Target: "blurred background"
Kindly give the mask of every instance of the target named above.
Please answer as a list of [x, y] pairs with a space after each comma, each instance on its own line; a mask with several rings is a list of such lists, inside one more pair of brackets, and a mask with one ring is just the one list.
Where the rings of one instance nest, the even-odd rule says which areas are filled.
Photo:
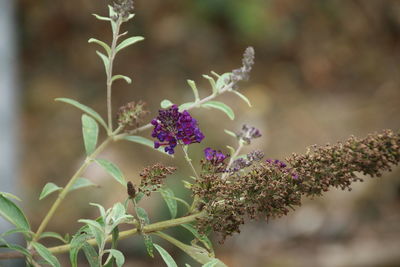
[[[256, 50], [256, 62], [249, 82], [240, 84], [240, 90], [253, 104], [252, 110], [235, 95], [225, 95], [220, 97], [234, 108], [237, 119], [232, 122], [220, 111], [196, 110], [192, 112], [206, 136], [204, 143], [191, 146], [190, 153], [195, 163], [201, 159], [203, 149], [208, 146], [218, 149], [236, 145], [234, 140], [224, 133], [224, 129], [239, 130], [244, 123], [259, 127], [264, 135], [246, 150], [262, 149], [267, 157], [283, 159], [293, 152], [303, 153], [308, 145], [340, 141], [353, 134], [362, 137], [369, 133], [388, 128], [398, 131], [400, 126], [400, 1], [348, 0], [163, 0], [137, 0], [135, 4], [136, 18], [124, 28], [132, 35], [142, 35], [147, 39], [121, 52], [115, 62], [115, 71], [132, 77], [134, 84], [116, 83], [113, 92], [113, 110], [127, 102], [143, 100], [151, 112], [146, 121], [156, 116], [160, 101], [166, 98], [176, 103], [191, 101], [192, 93], [185, 79], [195, 80], [203, 97], [210, 93], [209, 83], [200, 76], [212, 70], [223, 73], [239, 67], [243, 50], [251, 44]], [[1, 143], [1, 161], [16, 159], [1, 168], [1, 191], [5, 191], [10, 179], [14, 183], [10, 190], [19, 195], [35, 230], [56, 196], [40, 201], [38, 197], [43, 186], [50, 181], [62, 186], [85, 159], [81, 132], [81, 113], [72, 107], [53, 101], [57, 97], [72, 98], [92, 107], [105, 117], [105, 77], [102, 64], [95, 53], [97, 47], [86, 42], [91, 37], [110, 42], [110, 25], [94, 18], [91, 13], [106, 14], [106, 0], [32, 1], [28, 0], [2, 1], [15, 4], [15, 16], [7, 29], [14, 29], [7, 39], [9, 43], [0, 47], [3, 53], [16, 48], [18, 80], [0, 79], [2, 99], [13, 91], [17, 97], [16, 103], [8, 101], [8, 120], [2, 120], [1, 139], [12, 141]], [[224, 245], [216, 245], [216, 255], [230, 267], [257, 267], [268, 266], [291, 267], [400, 266], [400, 169], [395, 168], [380, 179], [369, 179], [354, 186], [351, 193], [333, 190], [320, 199], [304, 200], [304, 205], [286, 217], [268, 222], [262, 221], [247, 223], [240, 234], [228, 239]], [[48, 230], [73, 234], [79, 227], [78, 218], [96, 218], [98, 209], [89, 206], [88, 202], [100, 203], [107, 207], [126, 198], [125, 191], [100, 169], [93, 166], [83, 175], [99, 185], [97, 189], [86, 189], [71, 193], [49, 225]], [[117, 163], [130, 180], [138, 181], [138, 172], [145, 166], [160, 162], [178, 167], [178, 174], [168, 180], [180, 197], [189, 196], [178, 179], [191, 173], [179, 152], [173, 160], [139, 145], [118, 143], [108, 148], [101, 156]], [[139, 236], [121, 242], [121, 249], [127, 256], [127, 266], [164, 266], [159, 256], [154, 260], [147, 256]], [[153, 221], [169, 218], [164, 203], [157, 199], [143, 203]], [[183, 267], [185, 262], [197, 266], [176, 248], [157, 239]], [[182, 231], [170, 231], [172, 235], [190, 243], [190, 237]], [[18, 157], [9, 157], [17, 150], [4, 148], [13, 141], [18, 145]], [[13, 70], [2, 58], [3, 70]], [[68, 256], [59, 257], [68, 266]], [[17, 172], [8, 173], [13, 163]], [[60, 243], [50, 242], [46, 245], [56, 245]]]

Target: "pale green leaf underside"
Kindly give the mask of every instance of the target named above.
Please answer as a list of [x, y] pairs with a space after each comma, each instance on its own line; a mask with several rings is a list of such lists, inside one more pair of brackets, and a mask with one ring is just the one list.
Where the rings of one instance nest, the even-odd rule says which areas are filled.
[[68, 241], [63, 237], [59, 234], [54, 232], [43, 232], [40, 236], [39, 240], [45, 238], [52, 238], [57, 239], [63, 242], [64, 243], [68, 243]]
[[131, 84], [132, 83], [132, 79], [131, 78], [124, 75], [117, 74], [119, 75], [114, 75], [112, 78], [112, 82], [117, 81], [115, 80], [121, 79], [125, 80], [128, 84]]
[[99, 40], [94, 38], [90, 38], [88, 41], [88, 43], [95, 43], [99, 45], [104, 48], [105, 52], [106, 50], [107, 55], [110, 55], [111, 49], [107, 44], [102, 41]]
[[71, 191], [87, 187], [96, 186], [98, 186], [86, 178], [80, 177], [81, 178], [77, 178], [77, 179], [74, 183], [70, 188], [69, 191]]
[[233, 111], [230, 107], [223, 103], [218, 101], [210, 101], [203, 104], [202, 105], [203, 107], [214, 108], [219, 110], [223, 112], [232, 120], [234, 120], [235, 116]]
[[195, 103], [193, 102], [186, 102], [188, 103], [181, 104], [179, 107], [179, 111], [182, 111], [187, 109], [193, 105]]
[[108, 17], [101, 16], [96, 14], [91, 14], [94, 16], [99, 20], [106, 21], [110, 21], [112, 20]]
[[162, 100], [160, 104], [161, 108], [165, 109], [168, 108], [174, 104], [170, 101], [171, 100], [165, 99], [163, 100]]
[[178, 209], [177, 202], [175, 199], [173, 199], [175, 196], [173, 192], [170, 188], [162, 188], [158, 189], [162, 196], [170, 212], [171, 216], [172, 219], [176, 218]]
[[196, 102], [200, 100], [199, 94], [198, 91], [196, 84], [193, 80], [187, 80], [187, 82], [191, 88], [192, 88], [195, 99]]
[[0, 216], [1, 216], [10, 222], [18, 228], [29, 230], [30, 228], [29, 224], [24, 214], [18, 206], [13, 202], [7, 198], [2, 195], [0, 195]]
[[49, 195], [54, 192], [58, 191], [62, 189], [62, 187], [60, 187], [53, 183], [49, 182], [43, 188], [41, 193], [39, 197], [39, 200], [41, 200]]
[[114, 164], [104, 159], [96, 159], [98, 160], [94, 160], [109, 173], [114, 179], [120, 183], [125, 187], [126, 187], [126, 182], [124, 178], [123, 174], [119, 168]]
[[0, 192], [0, 195], [2, 195], [7, 198], [12, 199], [19, 200], [17, 201], [22, 201], [21, 199], [13, 194], [5, 192]]
[[229, 135], [235, 138], [236, 140], [237, 136], [236, 133], [233, 132], [229, 130], [225, 129], [224, 128], [224, 132]]
[[160, 246], [156, 244], [154, 244], [154, 246], [160, 254], [162, 258], [168, 267], [178, 267], [176, 263], [172, 257], [165, 249]]
[[96, 51], [96, 53], [101, 59], [105, 68], [106, 73], [110, 72], [109, 71], [109, 66], [110, 66], [108, 57], [102, 53], [98, 51]]
[[217, 88], [215, 80], [211, 76], [205, 75], [203, 75], [204, 78], [208, 80], [212, 88], [212, 90], [213, 94], [217, 94], [218, 92], [218, 88]]
[[252, 107], [252, 105], [249, 99], [244, 95], [237, 91], [233, 90], [231, 91], [238, 96], [245, 102], [246, 102], [249, 107]]
[[138, 36], [133, 36], [135, 37], [130, 37], [121, 42], [116, 48], [116, 50], [117, 52], [137, 42], [144, 40], [144, 37]]
[[91, 108], [84, 105], [75, 100], [67, 98], [56, 98], [55, 101], [63, 102], [71, 105], [83, 111], [94, 118], [95, 119], [107, 130], [108, 129], [107, 125], [100, 115], [95, 111]]
[[99, 130], [98, 125], [95, 120], [91, 117], [83, 113], [82, 118], [82, 130], [84, 142], [85, 149], [87, 156], [89, 156], [95, 151], [97, 143]]
[[55, 256], [44, 246], [39, 243], [35, 242], [32, 242], [31, 244], [42, 258], [53, 267], [61, 267], [60, 263], [59, 262]]
[[225, 73], [221, 75], [218, 79], [216, 83], [216, 86], [219, 91], [224, 88], [227, 84], [226, 81], [229, 80], [229, 79], [231, 75], [230, 71], [229, 73]]

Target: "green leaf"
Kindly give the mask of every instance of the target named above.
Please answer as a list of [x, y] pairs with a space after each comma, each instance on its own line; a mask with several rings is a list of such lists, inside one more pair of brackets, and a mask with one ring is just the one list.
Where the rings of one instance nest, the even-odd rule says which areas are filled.
[[165, 99], [163, 100], [162, 100], [160, 104], [161, 108], [165, 109], [168, 108], [174, 104], [170, 101], [171, 100]]
[[25, 230], [30, 230], [30, 227], [28, 222], [24, 214], [18, 206], [13, 202], [7, 198], [2, 195], [0, 195], [0, 215], [7, 220], [13, 224], [18, 228], [27, 229]]
[[72, 105], [88, 114], [98, 121], [107, 131], [108, 129], [108, 128], [105, 122], [99, 114], [91, 108], [84, 105], [72, 99], [66, 98], [56, 98], [55, 101], [63, 102], [68, 104]]
[[83, 250], [87, 260], [88, 260], [90, 267], [100, 267], [98, 254], [97, 253], [95, 250], [89, 243], [85, 242], [84, 243], [82, 247]]
[[132, 79], [126, 76], [122, 75], [115, 75], [113, 76], [111, 81], [113, 82], [119, 79], [123, 79], [124, 80], [129, 84], [133, 83], [132, 82]]
[[103, 63], [105, 68], [105, 72], [108, 73], [109, 71], [109, 60], [107, 56], [102, 53], [98, 51], [96, 51], [96, 53], [101, 59]]
[[168, 267], [178, 267], [176, 263], [172, 257], [165, 249], [160, 246], [156, 244], [154, 244], [154, 246], [160, 254], [164, 261], [166, 263]]
[[[202, 264], [205, 264], [215, 259], [214, 258], [214, 257], [209, 255], [211, 254], [205, 249], [201, 247], [197, 246], [191, 246], [187, 245], [176, 239], [164, 233], [160, 232], [155, 232], [154, 234], [166, 240], [176, 246], [182, 250], [191, 257], [198, 262]], [[216, 266], [217, 267], [226, 267], [226, 265], [220, 261]]]
[[125, 262], [125, 258], [122, 252], [118, 250], [114, 249], [109, 249], [105, 251], [108, 252], [115, 258], [117, 266], [119, 267], [123, 266], [124, 262]]
[[226, 147], [229, 149], [230, 153], [230, 155], [234, 155], [235, 153], [235, 149], [232, 147], [227, 145]]
[[120, 169], [114, 164], [106, 160], [102, 159], [97, 159], [96, 162], [108, 172], [114, 179], [120, 183], [125, 187], [126, 187], [126, 182], [122, 173]]
[[96, 14], [91, 14], [94, 16], [99, 20], [104, 21], [110, 21], [112, 20], [108, 17], [101, 16]]
[[59, 240], [63, 242], [64, 243], [68, 243], [68, 241], [59, 234], [54, 232], [44, 232], [40, 235], [39, 240], [45, 238], [54, 238]]
[[216, 88], [217, 86], [218, 91], [220, 91], [227, 85], [226, 80], [230, 80], [230, 77], [232, 73], [228, 72], [230, 73], [225, 73], [221, 75], [218, 79], [216, 83]]
[[62, 188], [51, 182], [48, 182], [43, 188], [41, 193], [39, 197], [39, 200], [41, 200], [49, 195], [54, 192], [61, 190]]
[[59, 262], [55, 256], [44, 246], [41, 244], [36, 242], [32, 242], [31, 244], [42, 258], [53, 267], [61, 267], [60, 263]]
[[9, 199], [13, 199], [15, 200], [22, 201], [20, 198], [10, 193], [4, 192], [0, 192], [0, 196], [1, 195]]
[[138, 217], [141, 222], [142, 226], [147, 225], [151, 222], [150, 221], [147, 213], [146, 210], [140, 207], [136, 207], [135, 210]]
[[[70, 258], [71, 266], [73, 267], [77, 267], [77, 258], [79, 250], [80, 250], [86, 241], [89, 237], [89, 235], [85, 233], [84, 234], [74, 235], [70, 243]], [[82, 231], [80, 230], [77, 232], [79, 233]]]
[[236, 140], [237, 138], [237, 137], [236, 133], [233, 132], [229, 130], [224, 129], [224, 132], [229, 135], [235, 138]]
[[119, 229], [117, 225], [112, 231], [112, 248], [116, 248], [117, 246], [119, 235]]
[[216, 265], [220, 263], [220, 260], [217, 259], [213, 259], [213, 260], [201, 266], [204, 267], [213, 267], [218, 266]]
[[9, 235], [11, 235], [17, 233], [21, 233], [30, 238], [35, 234], [31, 231], [23, 228], [15, 228], [13, 229], [12, 229], [0, 234], [0, 237], [5, 237]]
[[170, 212], [171, 216], [172, 219], [176, 218], [177, 214], [177, 201], [174, 199], [173, 199], [175, 196], [173, 191], [169, 188], [162, 188], [158, 189], [167, 205]]
[[154, 258], [154, 245], [152, 239], [152, 237], [151, 236], [146, 234], [142, 234], [144, 241], [146, 249], [150, 257]]
[[192, 89], [194, 94], [195, 99], [195, 103], [196, 102], [200, 101], [200, 99], [197, 87], [194, 81], [192, 80], [187, 80], [187, 82]]
[[130, 37], [121, 42], [116, 48], [117, 53], [118, 52], [123, 49], [137, 42], [144, 40], [144, 37], [138, 36], [133, 36], [135, 37]]
[[234, 120], [235, 116], [233, 111], [230, 107], [223, 103], [218, 101], [209, 101], [203, 104], [202, 103], [202, 107], [213, 108], [218, 109], [225, 113], [231, 120]]
[[199, 233], [196, 228], [194, 228], [192, 224], [182, 224], [181, 226], [191, 232], [195, 238], [201, 242], [205, 247], [208, 251], [213, 252], [213, 247], [211, 242], [207, 236]]
[[252, 107], [252, 105], [249, 99], [244, 95], [237, 91], [233, 90], [231, 91], [238, 96], [244, 101], [246, 102], [249, 107]]
[[[110, 18], [115, 18], [117, 15], [115, 11], [114, 10], [113, 6], [109, 5], [108, 4], [109, 10], [109, 16]], [[110, 23], [111, 21], [112, 32], [115, 33], [116, 29], [116, 22], [112, 19], [111, 19]]]
[[135, 199], [135, 203], [139, 203], [141, 200], [145, 195], [143, 192], [139, 192], [135, 198], [134, 201]]
[[98, 186], [86, 178], [80, 177], [81, 178], [77, 178], [77, 179], [74, 183], [69, 190], [69, 192], [75, 190], [87, 187], [94, 186]]
[[7, 243], [4, 239], [0, 238], [0, 240], [5, 244], [0, 244], [0, 247], [6, 247], [12, 250], [18, 251], [19, 252], [27, 257], [30, 257], [31, 255], [31, 253], [25, 248], [19, 245], [15, 244], [11, 244]]
[[165, 152], [162, 147], [161, 147], [157, 149], [154, 148], [154, 142], [151, 140], [144, 137], [131, 135], [132, 136], [127, 136], [123, 137], [123, 139], [129, 141], [144, 145], [149, 147], [171, 157], [173, 157], [173, 155], [171, 155]]
[[98, 245], [102, 244], [103, 240], [106, 238], [102, 226], [96, 221], [88, 219], [81, 219], [77, 222], [86, 223], [89, 228], [91, 233], [95, 238]]
[[219, 74], [214, 71], [209, 72], [216, 77], [217, 79], [221, 76]]
[[104, 42], [94, 38], [90, 38], [88, 41], [88, 43], [95, 43], [99, 45], [104, 48], [105, 52], [106, 50], [107, 55], [110, 55], [111, 51], [111, 48], [105, 43]]
[[181, 104], [179, 107], [179, 111], [181, 111], [186, 110], [194, 104], [196, 103], [192, 102], [186, 102], [188, 103]]
[[85, 149], [87, 156], [89, 156], [95, 151], [97, 143], [99, 130], [98, 125], [95, 120], [91, 117], [83, 113], [82, 118], [82, 130], [84, 142]]
[[218, 93], [218, 91], [215, 80], [210, 76], [206, 75], [202, 75], [204, 78], [208, 80], [212, 88], [212, 91], [214, 95]]

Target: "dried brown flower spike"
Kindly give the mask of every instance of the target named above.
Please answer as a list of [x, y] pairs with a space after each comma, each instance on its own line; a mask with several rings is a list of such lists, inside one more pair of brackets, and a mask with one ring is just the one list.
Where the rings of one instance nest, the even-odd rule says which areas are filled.
[[142, 179], [140, 185], [139, 190], [147, 195], [149, 195], [154, 191], [161, 187], [164, 183], [164, 179], [169, 175], [173, 174], [176, 170], [176, 168], [174, 167], [167, 167], [159, 163], [158, 163], [154, 165], [143, 169], [140, 175]]

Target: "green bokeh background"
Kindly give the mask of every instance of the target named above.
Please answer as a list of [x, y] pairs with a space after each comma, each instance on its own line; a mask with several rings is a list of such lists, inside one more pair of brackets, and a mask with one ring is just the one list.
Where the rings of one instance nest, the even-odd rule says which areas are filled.
[[[306, 146], [342, 140], [352, 134], [359, 136], [386, 128], [400, 129], [400, 2], [387, 0], [241, 0], [137, 0], [135, 4], [136, 18], [125, 27], [131, 35], [142, 35], [147, 39], [120, 53], [116, 60], [115, 71], [132, 77], [134, 84], [116, 83], [113, 94], [113, 110], [129, 101], [145, 100], [150, 111], [147, 121], [156, 115], [160, 101], [166, 98], [176, 103], [188, 102], [193, 97], [185, 79], [195, 80], [201, 89], [201, 96], [209, 94], [208, 82], [200, 76], [212, 70], [221, 73], [240, 67], [242, 51], [251, 44], [256, 50], [256, 63], [249, 82], [241, 84], [240, 89], [254, 104], [252, 110], [233, 94], [220, 97], [234, 108], [237, 120], [231, 121], [219, 111], [197, 110], [193, 112], [206, 136], [204, 143], [193, 145], [190, 151], [195, 163], [200, 160], [203, 148], [210, 146], [219, 149], [236, 144], [223, 130], [238, 130], [244, 122], [262, 129], [263, 136], [246, 150], [262, 149], [268, 157], [281, 159], [293, 152], [304, 152]], [[95, 53], [96, 46], [86, 42], [91, 37], [110, 42], [110, 30], [107, 23], [96, 20], [90, 13], [105, 14], [107, 2], [103, 0], [35, 1], [19, 0], [17, 7], [21, 81], [21, 134], [23, 146], [21, 165], [24, 206], [36, 229], [53, 199], [39, 202], [38, 197], [43, 184], [50, 181], [63, 185], [84, 159], [79, 111], [53, 100], [57, 97], [67, 97], [79, 100], [105, 116], [105, 78], [102, 65]], [[367, 179], [365, 183], [355, 185], [352, 193], [333, 190], [324, 197], [309, 201], [288, 216], [268, 223], [262, 221], [246, 224], [241, 234], [227, 240], [225, 244], [216, 246], [217, 256], [232, 267], [291, 266], [400, 266], [400, 173], [398, 167], [380, 179]], [[51, 222], [49, 230], [72, 234], [78, 227], [77, 218], [94, 218], [97, 210], [87, 204], [95, 201], [108, 207], [125, 198], [125, 191], [98, 168], [92, 166], [84, 175], [100, 185], [98, 189], [71, 193]], [[187, 195], [178, 179], [191, 174], [179, 152], [173, 160], [138, 145], [121, 143], [108, 148], [101, 156], [117, 163], [131, 181], [139, 181], [138, 173], [142, 167], [158, 162], [178, 166], [178, 175], [170, 179], [169, 184], [177, 186], [177, 195]], [[146, 255], [139, 236], [122, 242], [122, 249], [127, 256], [127, 266], [164, 266], [159, 257], [153, 260]], [[152, 221], [168, 217], [164, 204], [156, 199], [145, 204]], [[181, 264], [188, 260], [175, 247], [161, 243]], [[174, 235], [189, 242], [189, 235], [173, 231]]]

